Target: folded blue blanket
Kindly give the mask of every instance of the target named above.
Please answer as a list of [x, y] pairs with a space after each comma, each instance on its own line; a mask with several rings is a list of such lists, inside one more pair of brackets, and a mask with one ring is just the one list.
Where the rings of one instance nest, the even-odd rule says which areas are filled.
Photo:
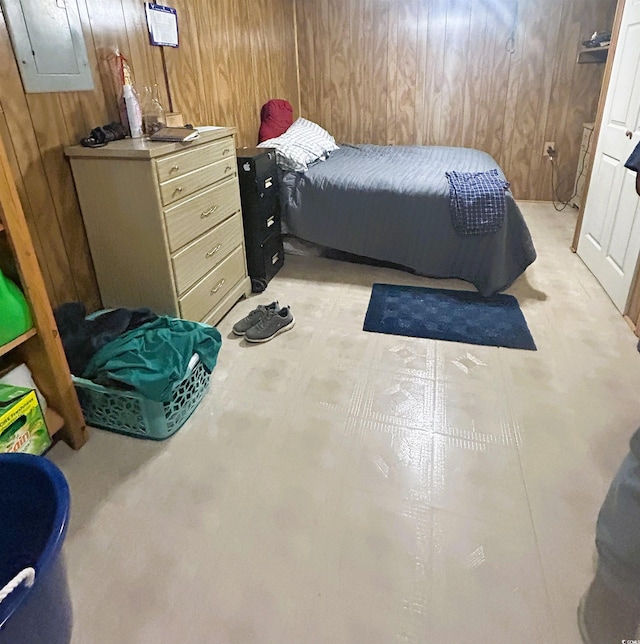
[[493, 233], [499, 230], [503, 225], [507, 208], [505, 194], [505, 190], [509, 188], [509, 183], [499, 174], [497, 168], [482, 172], [445, 172], [449, 182], [450, 194], [450, 212], [453, 226], [458, 234], [465, 235], [473, 235]]

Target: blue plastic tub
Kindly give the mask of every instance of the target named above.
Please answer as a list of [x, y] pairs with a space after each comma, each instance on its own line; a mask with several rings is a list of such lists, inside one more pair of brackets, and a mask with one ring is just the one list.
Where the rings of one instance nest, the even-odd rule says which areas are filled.
[[69, 644], [71, 638], [72, 614], [64, 562], [61, 550], [67, 527], [70, 501], [68, 485], [61, 471], [46, 458], [25, 454], [0, 454], [0, 590], [22, 571], [30, 567], [35, 570], [35, 581], [31, 587], [21, 582], [0, 604], [0, 644]]

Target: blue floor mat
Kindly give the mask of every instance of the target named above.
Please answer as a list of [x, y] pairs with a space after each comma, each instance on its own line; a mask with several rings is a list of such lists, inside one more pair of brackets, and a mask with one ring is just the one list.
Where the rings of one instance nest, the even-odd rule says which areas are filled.
[[375, 283], [373, 288], [363, 327], [365, 331], [397, 335], [435, 339], [474, 344], [532, 350], [537, 349], [517, 300], [513, 296], [501, 294], [485, 297], [476, 292], [383, 284]]

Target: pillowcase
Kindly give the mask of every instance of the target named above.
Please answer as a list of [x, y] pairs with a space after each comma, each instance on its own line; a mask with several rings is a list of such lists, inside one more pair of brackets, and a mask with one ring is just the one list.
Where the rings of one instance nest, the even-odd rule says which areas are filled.
[[334, 138], [325, 130], [315, 123], [301, 117], [299, 117], [285, 133], [278, 137], [261, 142], [258, 147], [274, 148], [276, 152], [276, 159], [279, 165], [283, 170], [306, 171], [309, 164], [321, 159], [326, 159], [331, 151], [338, 149]]

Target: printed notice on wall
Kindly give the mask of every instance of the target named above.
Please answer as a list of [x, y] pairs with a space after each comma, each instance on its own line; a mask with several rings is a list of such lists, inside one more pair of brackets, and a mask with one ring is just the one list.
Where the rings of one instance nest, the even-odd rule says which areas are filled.
[[178, 34], [177, 13], [174, 8], [169, 7], [152, 3], [146, 3], [146, 13], [151, 45], [178, 47]]

